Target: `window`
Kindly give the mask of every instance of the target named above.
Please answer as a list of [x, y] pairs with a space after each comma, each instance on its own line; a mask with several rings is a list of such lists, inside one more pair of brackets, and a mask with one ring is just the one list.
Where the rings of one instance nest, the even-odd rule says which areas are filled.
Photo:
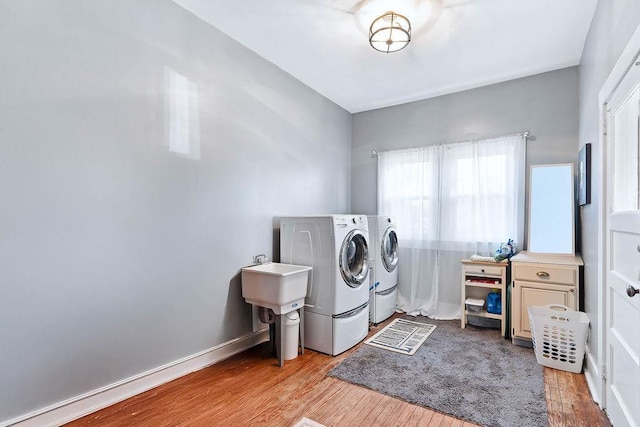
[[380, 152], [378, 163], [378, 213], [390, 216], [397, 222], [400, 245], [448, 250], [476, 250], [478, 244], [496, 245], [510, 238], [522, 242], [524, 215], [525, 140], [522, 135], [394, 151]]

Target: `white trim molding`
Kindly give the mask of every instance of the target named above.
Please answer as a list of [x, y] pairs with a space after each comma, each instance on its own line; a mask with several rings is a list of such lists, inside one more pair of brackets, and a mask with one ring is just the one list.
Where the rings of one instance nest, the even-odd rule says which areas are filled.
[[591, 393], [592, 398], [598, 405], [602, 407], [602, 401], [598, 393], [599, 387], [597, 386], [602, 379], [600, 372], [598, 368], [597, 362], [590, 351], [587, 351], [585, 358], [586, 358], [586, 365], [584, 371], [585, 378], [588, 386]]
[[254, 333], [251, 333], [208, 349], [114, 383], [18, 417], [10, 420], [0, 421], [0, 427], [12, 426], [23, 427], [59, 426], [114, 404], [173, 380], [212, 365], [248, 349], [254, 346], [269, 340], [269, 333], [267, 328]]

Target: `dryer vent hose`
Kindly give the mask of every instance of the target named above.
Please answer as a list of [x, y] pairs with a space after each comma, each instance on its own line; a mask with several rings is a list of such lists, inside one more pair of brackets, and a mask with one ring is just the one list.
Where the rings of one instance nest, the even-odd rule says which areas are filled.
[[271, 309], [264, 307], [259, 307], [259, 319], [262, 323], [271, 324], [275, 323], [276, 316], [272, 309]]

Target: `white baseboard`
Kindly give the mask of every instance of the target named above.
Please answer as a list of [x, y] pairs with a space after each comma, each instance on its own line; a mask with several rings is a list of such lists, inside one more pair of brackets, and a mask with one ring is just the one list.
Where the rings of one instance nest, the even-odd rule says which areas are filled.
[[600, 398], [600, 392], [599, 388], [600, 380], [601, 376], [596, 362], [590, 352], [586, 352], [585, 356], [586, 362], [586, 366], [584, 370], [584, 374], [593, 400], [602, 408], [602, 401]]
[[10, 420], [0, 421], [0, 427], [12, 426], [27, 427], [58, 426], [114, 404], [163, 384], [221, 361], [261, 343], [269, 340], [268, 328], [246, 335], [211, 348], [117, 382], [18, 417]]

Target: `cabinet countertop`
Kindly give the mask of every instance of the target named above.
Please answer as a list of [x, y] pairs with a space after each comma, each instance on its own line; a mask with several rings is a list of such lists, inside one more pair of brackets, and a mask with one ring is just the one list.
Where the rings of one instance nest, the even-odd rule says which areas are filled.
[[521, 262], [543, 264], [553, 264], [566, 265], [583, 266], [583, 261], [580, 254], [571, 255], [569, 254], [552, 254], [532, 253], [524, 251], [517, 254], [511, 258], [511, 262]]
[[507, 260], [497, 262], [489, 261], [476, 261], [468, 259], [463, 259], [462, 258], [461, 263], [466, 264], [478, 264], [494, 266], [507, 266], [508, 264]]

